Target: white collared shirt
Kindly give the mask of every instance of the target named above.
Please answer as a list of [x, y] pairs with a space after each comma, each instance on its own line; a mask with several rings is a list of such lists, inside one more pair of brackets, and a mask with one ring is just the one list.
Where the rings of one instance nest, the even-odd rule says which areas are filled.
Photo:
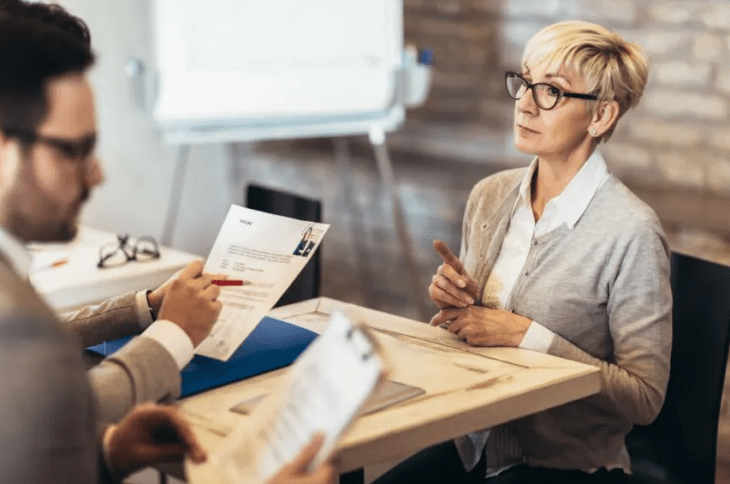
[[[509, 308], [509, 300], [516, 281], [522, 271], [531, 247], [532, 238], [547, 234], [565, 224], [571, 230], [585, 211], [598, 189], [609, 176], [605, 162], [600, 154], [596, 150], [588, 159], [562, 192], [547, 203], [539, 222], [535, 222], [532, 209], [531, 192], [531, 184], [538, 162], [536, 157], [531, 163], [522, 181], [512, 214], [509, 226], [496, 261], [485, 287], [482, 301], [484, 305], [501, 309]], [[543, 352], [547, 352], [554, 336], [553, 332], [534, 320], [521, 341], [520, 347]]]
[[169, 320], [159, 319], [153, 322], [148, 303], [146, 291], [139, 291], [136, 295], [138, 319], [142, 328], [146, 328], [141, 336], [150, 338], [156, 341], [168, 351], [175, 361], [179, 370], [182, 370], [191, 361], [194, 356], [194, 347], [192, 341], [182, 328]]
[[0, 251], [4, 254], [15, 271], [20, 277], [27, 280], [29, 277], [30, 270], [32, 263], [32, 258], [30, 254], [23, 244], [18, 239], [3, 228], [0, 228]]
[[[537, 157], [530, 165], [519, 187], [519, 193], [512, 211], [511, 219], [496, 261], [483, 291], [482, 304], [489, 307], [500, 309], [510, 308], [510, 298], [515, 284], [526, 262], [534, 238], [551, 232], [565, 224], [571, 230], [583, 214], [599, 188], [609, 176], [604, 160], [598, 152], [594, 152], [588, 159], [562, 192], [547, 203], [539, 221], [535, 223], [531, 200], [531, 185], [533, 176], [537, 167]], [[487, 429], [455, 439], [455, 444], [466, 469], [471, 471], [476, 465], [483, 452], [491, 431]], [[556, 334], [538, 322], [533, 320], [518, 347], [547, 353]], [[487, 478], [496, 475], [513, 466], [511, 465], [487, 472]]]
[[[141, 327], [146, 329], [141, 335], [155, 340], [167, 350], [176, 362], [178, 369], [182, 370], [192, 359], [194, 355], [194, 348], [191, 340], [181, 328], [172, 322], [165, 320], [152, 321], [147, 300], [146, 291], [140, 291], [136, 295], [138, 321]], [[16, 273], [24, 279], [28, 280], [32, 261], [32, 256], [25, 246], [14, 236], [4, 229], [0, 227], [0, 251], [6, 256]]]

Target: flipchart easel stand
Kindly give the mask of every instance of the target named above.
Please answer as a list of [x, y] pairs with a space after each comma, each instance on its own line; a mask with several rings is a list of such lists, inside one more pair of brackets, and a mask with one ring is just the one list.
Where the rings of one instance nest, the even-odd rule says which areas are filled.
[[412, 241], [407, 228], [386, 142], [386, 134], [399, 128], [405, 122], [405, 108], [418, 106], [424, 102], [428, 93], [431, 79], [430, 60], [416, 59], [416, 50], [408, 47], [403, 54], [403, 64], [394, 74], [395, 94], [390, 106], [381, 112], [349, 117], [335, 117], [328, 119], [305, 118], [283, 122], [279, 120], [248, 125], [218, 126], [214, 128], [189, 128], [165, 132], [165, 142], [177, 145], [172, 186], [161, 240], [163, 245], [170, 246], [176, 225], [189, 156], [192, 145], [204, 143], [220, 143], [225, 145], [229, 157], [231, 178], [238, 181], [239, 189], [244, 185], [243, 174], [239, 164], [242, 144], [264, 140], [327, 137], [335, 138], [340, 188], [346, 193], [347, 178], [351, 177], [349, 152], [347, 148], [346, 137], [367, 134], [373, 150], [381, 180], [390, 198], [394, 223], [402, 254], [407, 266], [411, 288], [422, 320], [427, 321], [431, 316], [424, 304], [424, 288]]

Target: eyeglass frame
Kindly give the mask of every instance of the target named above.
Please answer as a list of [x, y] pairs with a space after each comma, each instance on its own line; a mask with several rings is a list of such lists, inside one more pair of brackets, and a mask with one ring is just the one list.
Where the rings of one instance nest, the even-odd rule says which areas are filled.
[[[117, 246], [115, 250], [104, 256], [102, 252], [104, 248], [109, 246], [113, 243], [107, 243], [101, 246], [99, 250], [99, 260], [96, 266], [101, 269], [105, 268], [116, 267], [116, 265], [109, 266], [104, 264], [107, 260], [114, 256], [120, 249], [126, 258], [125, 264], [133, 260], [140, 261], [144, 261], [137, 257], [138, 247], [141, 242], [151, 242], [154, 248], [154, 251], [149, 259], [158, 259], [160, 256], [159, 246], [156, 240], [150, 236], [144, 236], [138, 237], [133, 246], [127, 242], [130, 238], [130, 234], [117, 234]], [[130, 246], [131, 248], [131, 254], [127, 251]]]
[[65, 158], [75, 161], [81, 161], [88, 160], [94, 153], [96, 147], [97, 139], [96, 133], [77, 139], [55, 137], [42, 135], [34, 131], [22, 128], [8, 126], [0, 127], [7, 137], [15, 137], [24, 142], [30, 145], [35, 144], [44, 144], [53, 148], [62, 154]]
[[[543, 82], [534, 83], [530, 83], [525, 77], [518, 73], [511, 71], [507, 71], [505, 74], [505, 87], [509, 97], [515, 100], [521, 99], [531, 88], [533, 91], [533, 99], [536, 105], [543, 110], [550, 110], [556, 107], [562, 97], [598, 101], [598, 96], [594, 94], [579, 93], [569, 92], [565, 92], [560, 88], [552, 84]], [[534, 90], [535, 86], [540, 86], [542, 85], [547, 86], [558, 90], [559, 93], [555, 99], [555, 103], [550, 107], [547, 108], [540, 105]], [[511, 77], [518, 77], [525, 83], [525, 93], [519, 97], [514, 97], [510, 92], [508, 85], [509, 79]]]

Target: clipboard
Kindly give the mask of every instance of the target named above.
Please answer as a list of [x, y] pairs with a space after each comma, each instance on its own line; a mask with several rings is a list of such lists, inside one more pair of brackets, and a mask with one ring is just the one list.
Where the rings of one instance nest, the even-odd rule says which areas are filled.
[[293, 460], [318, 431], [324, 433], [324, 443], [311, 465], [313, 469], [331, 456], [337, 444], [357, 416], [371, 399], [388, 374], [387, 360], [374, 335], [361, 323], [353, 323], [341, 313], [335, 311], [326, 329], [302, 354], [291, 367], [286, 377], [275, 391], [267, 395], [252, 409], [250, 418], [241, 421], [217, 452], [211, 454], [207, 462], [198, 466], [186, 459], [185, 465], [187, 478], [192, 484], [209, 483], [265, 482], [273, 476], [286, 464]]

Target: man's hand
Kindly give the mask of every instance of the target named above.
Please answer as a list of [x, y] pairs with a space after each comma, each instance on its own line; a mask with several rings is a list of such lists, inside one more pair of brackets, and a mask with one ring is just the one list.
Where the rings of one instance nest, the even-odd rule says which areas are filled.
[[308, 467], [316, 455], [322, 445], [324, 439], [322, 435], [318, 434], [300, 453], [294, 460], [285, 466], [265, 484], [332, 484], [338, 474], [333, 464], [329, 463], [324, 463], [312, 472], [308, 472]]
[[[159, 314], [165, 295], [169, 292], [170, 287], [175, 280], [180, 276], [185, 269], [181, 269], [174, 274], [165, 282], [156, 289], [150, 292], [147, 296], [147, 300], [149, 307], [153, 310], [155, 314]], [[224, 274], [219, 274], [215, 275], [208, 275], [212, 279], [225, 280], [228, 276]]]
[[436, 274], [432, 278], [428, 291], [431, 298], [440, 309], [456, 307], [463, 308], [473, 304], [478, 294], [478, 284], [466, 271], [462, 263], [450, 250], [446, 243], [438, 239], [433, 242], [434, 248], [444, 262], [439, 267]]
[[447, 324], [447, 330], [455, 334], [472, 346], [505, 346], [518, 347], [532, 321], [528, 318], [506, 311], [478, 306], [471, 306], [464, 308], [443, 309], [431, 319], [431, 325]]
[[170, 287], [175, 280], [180, 276], [184, 269], [181, 269], [174, 274], [165, 282], [156, 289], [147, 294], [147, 301], [149, 306], [158, 317], [164, 298], [169, 291]]
[[194, 346], [198, 346], [209, 334], [222, 308], [221, 303], [216, 300], [221, 291], [218, 286], [211, 284], [211, 278], [202, 274], [203, 266], [202, 262], [194, 261], [169, 282], [169, 287], [165, 289], [165, 294], [157, 318], [168, 320], [180, 326], [190, 338]]
[[115, 427], [110, 428], [111, 435], [108, 441], [108, 456], [114, 473], [119, 476], [125, 476], [141, 468], [163, 462], [181, 461], [186, 454], [196, 463], [204, 462], [207, 457], [205, 451], [197, 442], [190, 426], [181, 413], [172, 407], [147, 404], [135, 408]]

